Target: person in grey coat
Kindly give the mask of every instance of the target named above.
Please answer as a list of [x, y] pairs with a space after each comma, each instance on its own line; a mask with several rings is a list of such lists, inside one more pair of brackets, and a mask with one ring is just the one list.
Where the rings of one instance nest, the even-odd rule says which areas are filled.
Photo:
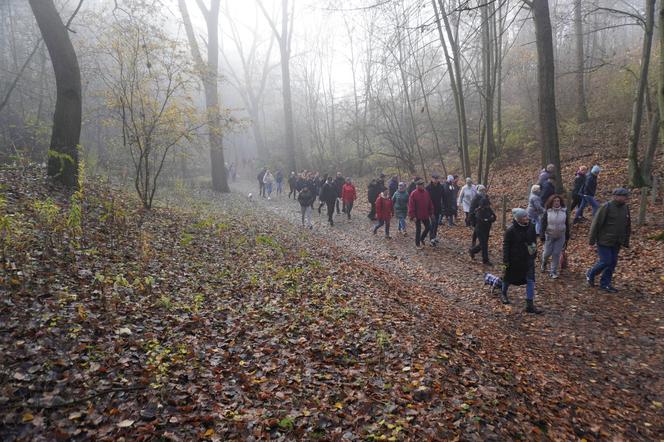
[[569, 240], [570, 233], [568, 215], [562, 196], [557, 194], [551, 196], [545, 204], [545, 211], [542, 217], [542, 224], [540, 236], [544, 243], [544, 249], [541, 261], [541, 271], [546, 273], [547, 262], [550, 257], [551, 259], [550, 275], [553, 280], [559, 278], [559, 269], [560, 257]]

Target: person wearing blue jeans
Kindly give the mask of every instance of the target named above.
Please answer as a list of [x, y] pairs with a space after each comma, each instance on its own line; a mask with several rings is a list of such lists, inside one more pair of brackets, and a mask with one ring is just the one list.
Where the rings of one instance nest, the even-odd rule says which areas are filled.
[[629, 209], [626, 203], [629, 193], [625, 188], [618, 188], [613, 191], [613, 199], [600, 207], [591, 225], [589, 241], [591, 245], [597, 245], [598, 261], [586, 274], [586, 279], [589, 286], [594, 288], [596, 275], [601, 273], [600, 284], [600, 289], [609, 293], [614, 293], [618, 291], [612, 284], [612, 278], [617, 264], [620, 247], [629, 247], [629, 241], [631, 233], [631, 221]]
[[587, 176], [584, 184], [579, 193], [581, 200], [575, 216], [574, 223], [577, 223], [584, 219], [583, 214], [584, 209], [589, 205], [591, 206], [593, 219], [594, 218], [600, 205], [595, 198], [597, 187], [598, 176], [601, 170], [598, 165], [594, 165], [591, 170], [591, 173]]
[[534, 307], [535, 281], [535, 259], [537, 251], [537, 237], [534, 226], [529, 220], [527, 210], [516, 208], [512, 210], [514, 220], [512, 224], [505, 232], [503, 247], [503, 262], [505, 269], [501, 294], [501, 299], [504, 304], [510, 304], [507, 294], [510, 285], [526, 285], [526, 312], [538, 314], [542, 312]]

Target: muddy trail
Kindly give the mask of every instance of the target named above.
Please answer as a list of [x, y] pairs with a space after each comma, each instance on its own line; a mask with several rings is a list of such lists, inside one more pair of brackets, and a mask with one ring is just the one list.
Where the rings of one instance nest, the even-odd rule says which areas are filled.
[[[543, 401], [566, 419], [579, 437], [603, 437], [616, 431], [631, 438], [644, 439], [644, 433], [664, 435], [664, 423], [661, 400], [664, 389], [664, 355], [658, 343], [664, 342], [664, 318], [662, 307], [653, 296], [636, 291], [625, 290], [616, 295], [609, 295], [586, 287], [583, 275], [564, 272], [559, 280], [550, 280], [547, 274], [537, 273], [535, 303], [545, 312], [541, 315], [525, 314], [525, 287], [510, 288], [511, 305], [504, 307], [483, 283], [484, 271], [500, 275], [501, 250], [491, 250], [492, 268], [471, 260], [467, 252], [471, 233], [465, 226], [440, 226], [438, 236], [442, 240], [438, 246], [416, 250], [414, 243], [414, 226], [410, 223], [406, 237], [397, 234], [394, 219], [392, 223], [392, 239], [385, 239], [381, 231], [374, 237], [362, 203], [354, 212], [349, 222], [344, 214], [336, 215], [334, 227], [327, 226], [326, 208], [317, 214], [318, 201], [314, 207], [314, 226], [312, 230], [301, 227], [299, 205], [284, 194], [269, 201], [255, 197], [250, 202], [246, 197], [249, 192], [256, 192], [249, 183], [238, 183], [234, 187], [250, 205], [274, 222], [288, 222], [301, 232], [302, 247], [317, 247], [342, 260], [355, 259], [364, 266], [392, 278], [396, 284], [419, 294], [407, 308], [419, 313], [432, 329], [436, 329], [439, 318], [451, 319], [460, 333], [467, 334], [485, 357], [513, 372], [522, 374], [530, 386], [534, 404]], [[463, 243], [456, 238], [459, 229], [466, 229], [468, 241]], [[498, 222], [492, 232], [492, 236], [502, 236]], [[446, 235], [450, 228], [458, 231], [453, 235]], [[572, 400], [573, 406], [563, 406]]]

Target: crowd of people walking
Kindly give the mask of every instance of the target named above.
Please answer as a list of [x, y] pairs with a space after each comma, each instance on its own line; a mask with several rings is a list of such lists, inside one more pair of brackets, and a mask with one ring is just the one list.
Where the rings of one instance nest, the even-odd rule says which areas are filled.
[[[571, 236], [570, 215], [574, 224], [585, 222], [584, 211], [589, 205], [592, 210], [592, 223], [590, 229], [589, 244], [597, 247], [598, 261], [586, 274], [587, 285], [595, 287], [595, 277], [601, 274], [599, 289], [609, 293], [618, 292], [611, 282], [621, 247], [628, 247], [631, 228], [629, 209], [626, 203], [629, 193], [625, 188], [615, 189], [611, 200], [601, 205], [596, 198], [598, 179], [601, 169], [598, 165], [592, 166], [589, 174], [586, 166], [579, 167], [572, 182], [571, 205], [568, 213], [565, 197], [556, 192], [556, 167], [550, 164], [540, 171], [536, 184], [531, 186], [526, 209], [519, 207], [512, 209], [512, 222], [504, 232], [502, 258], [502, 279], [489, 274], [492, 284], [500, 286], [501, 302], [509, 304], [508, 290], [512, 286], [526, 286], [526, 312], [541, 313], [534, 305], [536, 264], [538, 253], [538, 238], [543, 245], [538, 270], [554, 279], [560, 278], [560, 271], [566, 262], [566, 249]], [[415, 247], [420, 250], [427, 246], [435, 247], [440, 243], [439, 232], [440, 227], [455, 228], [459, 222], [458, 216], [459, 208], [463, 213], [463, 225], [472, 231], [468, 253], [474, 261], [476, 254], [481, 254], [483, 266], [491, 267], [489, 244], [491, 229], [497, 218], [485, 185], [476, 185], [469, 176], [462, 187], [457, 176], [450, 175], [443, 179], [434, 172], [429, 182], [416, 176], [408, 184], [394, 175], [385, 183], [385, 173], [370, 181], [367, 187], [367, 198], [370, 208], [367, 217], [373, 222], [372, 233], [376, 236], [382, 228], [385, 239], [391, 239], [391, 220], [396, 217], [398, 235], [407, 236], [409, 220], [414, 224]], [[288, 197], [299, 203], [301, 211], [301, 222], [304, 227], [313, 228], [312, 215], [316, 199], [319, 199], [318, 214], [326, 207], [328, 225], [334, 226], [335, 216], [343, 213], [349, 222], [358, 193], [352, 179], [337, 172], [336, 176], [307, 171], [298, 174], [291, 172], [287, 179], [289, 190]], [[277, 196], [282, 194], [283, 175], [279, 170], [274, 174], [264, 167], [257, 177], [261, 196], [270, 200], [275, 182]]]

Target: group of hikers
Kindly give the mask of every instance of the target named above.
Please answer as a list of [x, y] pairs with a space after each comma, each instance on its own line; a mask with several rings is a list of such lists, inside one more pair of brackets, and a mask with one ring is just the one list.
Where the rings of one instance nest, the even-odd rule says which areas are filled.
[[[610, 294], [618, 291], [611, 283], [620, 248], [629, 246], [631, 224], [627, 201], [630, 192], [623, 188], [614, 189], [612, 200], [600, 206], [595, 197], [601, 168], [595, 164], [590, 170], [582, 165], [575, 174], [572, 190], [570, 211], [566, 209], [565, 198], [556, 192], [556, 168], [551, 163], [539, 173], [538, 182], [531, 187], [527, 208], [512, 208], [512, 223], [505, 231], [503, 243], [503, 278], [499, 279], [501, 302], [509, 305], [508, 288], [513, 285], [526, 285], [526, 312], [541, 313], [534, 305], [536, 262], [539, 238], [543, 245], [539, 269], [554, 279], [558, 279], [570, 236], [570, 212], [574, 214], [572, 223], [585, 222], [584, 211], [587, 206], [592, 207], [592, 222], [589, 235], [589, 243], [597, 247], [598, 261], [586, 274], [587, 285], [595, 287], [595, 277], [601, 274], [598, 288]], [[386, 184], [384, 173], [367, 184], [367, 196], [370, 207], [368, 218], [373, 221], [372, 231], [375, 236], [382, 228], [386, 239], [390, 239], [391, 220], [396, 216], [399, 235], [406, 236], [408, 219], [415, 224], [415, 247], [422, 250], [427, 243], [434, 248], [439, 242], [438, 233], [440, 225], [457, 226], [459, 207], [464, 213], [464, 225], [472, 229], [471, 244], [468, 252], [472, 260], [481, 253], [483, 265], [492, 266], [489, 256], [489, 242], [491, 227], [497, 218], [484, 185], [475, 185], [471, 178], [466, 178], [464, 186], [458, 187], [458, 176], [448, 175], [444, 181], [434, 172], [429, 183], [416, 175], [408, 185], [393, 175]], [[343, 212], [350, 222], [354, 202], [357, 198], [357, 191], [352, 179], [337, 172], [336, 176], [307, 171], [297, 174], [293, 171], [288, 178], [289, 196], [300, 203], [302, 225], [312, 229], [312, 214], [317, 197], [320, 201], [318, 212], [326, 205], [329, 226], [334, 226], [334, 214]], [[277, 182], [277, 192], [281, 194], [283, 177], [278, 171], [274, 178], [266, 167], [258, 176], [262, 194], [270, 198], [273, 182]]]

